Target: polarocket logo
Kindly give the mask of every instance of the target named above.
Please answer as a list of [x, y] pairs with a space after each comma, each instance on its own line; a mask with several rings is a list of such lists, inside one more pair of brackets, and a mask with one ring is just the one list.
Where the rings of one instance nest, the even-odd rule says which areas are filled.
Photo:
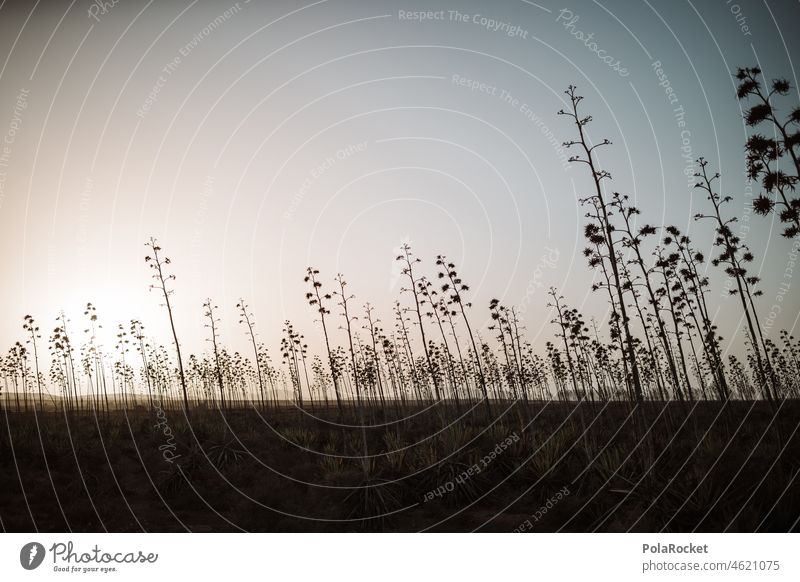
[[23, 546], [20, 552], [20, 562], [23, 568], [27, 570], [33, 570], [40, 566], [44, 559], [46, 554], [44, 546], [42, 544], [35, 542], [30, 542]]

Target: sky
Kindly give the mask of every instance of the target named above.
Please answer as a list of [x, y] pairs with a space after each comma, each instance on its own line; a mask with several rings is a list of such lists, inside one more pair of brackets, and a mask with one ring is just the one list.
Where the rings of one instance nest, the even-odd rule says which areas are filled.
[[[586, 169], [569, 164], [561, 143], [576, 136], [568, 119], [555, 113], [565, 105], [567, 85], [578, 86], [592, 141], [611, 140], [599, 161], [613, 176], [613, 190], [629, 195], [641, 210], [642, 223], [677, 226], [710, 255], [713, 225], [692, 220], [707, 202], [692, 185], [693, 158], [703, 155], [722, 175], [721, 190], [734, 198], [727, 212], [740, 219], [735, 228], [757, 256], [753, 268], [762, 278], [759, 313], [769, 337], [796, 326], [800, 304], [793, 274], [797, 245], [781, 237], [775, 219], [751, 215], [750, 201], [760, 190], [745, 179], [743, 145], [747, 135], [731, 72], [738, 66], [759, 64], [768, 78], [785, 77], [796, 87], [800, 40], [790, 27], [800, 16], [798, 1], [632, 1], [363, 2], [327, 0], [312, 2], [119, 1], [0, 2], [0, 350], [22, 337], [22, 317], [30, 312], [48, 336], [62, 308], [80, 331], [85, 326], [84, 305], [92, 301], [111, 347], [117, 324], [140, 318], [150, 333], [169, 346], [167, 319], [158, 294], [151, 291], [144, 242], [155, 236], [172, 262], [176, 324], [184, 351], [207, 350], [202, 304], [207, 297], [220, 307], [222, 341], [236, 350], [249, 348], [234, 305], [243, 297], [254, 313], [260, 340], [277, 353], [283, 320], [290, 320], [318, 352], [321, 332], [305, 299], [305, 267], [319, 268], [325, 289], [333, 290], [333, 276], [343, 272], [357, 307], [369, 300], [389, 330], [394, 299], [409, 305], [396, 255], [407, 242], [421, 260], [418, 273], [436, 278], [435, 256], [447, 255], [469, 286], [474, 325], [487, 333], [489, 300], [496, 298], [522, 312], [528, 335], [539, 348], [554, 334], [546, 289], [553, 285], [588, 318], [607, 316], [606, 295], [590, 291], [594, 276], [582, 255], [584, 212], [578, 200], [591, 192]], [[733, 353], [740, 353], [745, 331], [736, 297], [727, 296], [725, 277], [710, 265], [712, 311]]]

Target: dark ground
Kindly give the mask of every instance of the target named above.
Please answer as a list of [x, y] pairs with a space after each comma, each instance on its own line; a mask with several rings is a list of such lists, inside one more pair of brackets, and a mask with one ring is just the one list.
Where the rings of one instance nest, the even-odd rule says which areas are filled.
[[334, 409], [303, 412], [290, 407], [260, 415], [254, 410], [227, 411], [225, 418], [216, 410], [193, 410], [190, 426], [180, 410], [112, 412], [109, 418], [86, 412], [66, 418], [63, 412], [28, 413], [0, 412], [0, 524], [5, 531], [445, 531], [745, 531], [798, 531], [800, 514], [800, 401], [787, 401], [775, 408], [764, 402], [699, 403], [695, 406], [649, 402], [634, 412], [629, 403], [494, 403], [489, 423], [482, 403], [459, 411], [451, 404], [388, 414], [372, 409], [362, 413], [367, 429], [336, 424], [359, 425], [359, 415], [351, 410], [340, 418]]

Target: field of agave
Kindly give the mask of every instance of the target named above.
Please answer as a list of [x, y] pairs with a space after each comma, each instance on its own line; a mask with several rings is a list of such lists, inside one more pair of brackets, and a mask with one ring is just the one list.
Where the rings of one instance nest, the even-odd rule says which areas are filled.
[[[788, 331], [781, 332], [779, 343], [767, 338], [761, 320], [759, 277], [747, 270], [755, 255], [733, 230], [736, 218], [725, 213], [731, 198], [717, 191], [719, 177], [701, 157], [695, 174], [703, 205], [695, 219], [713, 225], [713, 247], [706, 253], [675, 226], [656, 227], [643, 222], [627, 196], [605, 190], [611, 175], [597, 164], [597, 149], [610, 146], [609, 140], [590, 143], [584, 129], [593, 119], [581, 110], [582, 99], [571, 86], [566, 92], [570, 107], [559, 112], [574, 126], [570, 161], [589, 171], [584, 256], [599, 275], [594, 290], [610, 307], [606, 330], [585, 319], [556, 288], [549, 289], [554, 337], [538, 355], [527, 339], [518, 308], [493, 299], [487, 307], [493, 324], [477, 329], [468, 285], [453, 262], [441, 254], [427, 264], [405, 244], [397, 258], [406, 284], [385, 326], [370, 303], [359, 303], [342, 273], [331, 278], [311, 266], [305, 270], [306, 300], [320, 327], [321, 353], [312, 354], [302, 332], [286, 320], [277, 356], [257, 338], [254, 315], [243, 298], [236, 303], [249, 352], [232, 352], [220, 341], [218, 307], [210, 298], [203, 305], [210, 350], [201, 354], [183, 354], [174, 320], [173, 263], [155, 239], [148, 241], [146, 259], [173, 335], [165, 345], [149, 337], [141, 320], [118, 325], [116, 346], [101, 346], [96, 331], [101, 317], [89, 302], [83, 326], [60, 315], [48, 334], [31, 314], [23, 317], [22, 336], [2, 361], [4, 430], [1, 434], [2, 525], [5, 530], [389, 530], [607, 531], [612, 530], [797, 530], [800, 504], [797, 492], [800, 377], [800, 344]], [[800, 174], [800, 108], [780, 120], [772, 102], [789, 94], [789, 83], [779, 78], [766, 85], [759, 69], [746, 67], [735, 74], [749, 127], [768, 126], [769, 139], [755, 132], [746, 143], [749, 176], [764, 187], [753, 208], [757, 214], [777, 214], [790, 241], [800, 235], [800, 202], [793, 197]], [[746, 326], [745, 359], [729, 353], [715, 323], [706, 259], [729, 277]], [[345, 344], [333, 345], [329, 329], [342, 327]], [[82, 343], [73, 327], [88, 329]]]

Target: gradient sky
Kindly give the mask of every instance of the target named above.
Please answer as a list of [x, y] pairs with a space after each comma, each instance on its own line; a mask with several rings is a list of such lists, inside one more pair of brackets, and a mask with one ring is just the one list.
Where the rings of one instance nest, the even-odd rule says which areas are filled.
[[[722, 190], [736, 198], [729, 211], [741, 217], [742, 236], [754, 251], [763, 281], [760, 314], [770, 336], [797, 323], [800, 290], [784, 274], [792, 247], [771, 218], [749, 216], [749, 200], [759, 189], [747, 189], [742, 148], [746, 135], [730, 72], [738, 66], [759, 64], [767, 77], [786, 76], [796, 87], [800, 41], [790, 27], [800, 16], [798, 1], [614, 2], [352, 2], [233, 2], [120, 0], [103, 13], [88, 0], [70, 2], [0, 2], [0, 132], [5, 154], [0, 167], [0, 347], [4, 350], [21, 336], [22, 315], [32, 313], [48, 333], [59, 310], [64, 309], [80, 330], [84, 303], [95, 303], [110, 347], [116, 325], [137, 317], [166, 345], [169, 338], [158, 295], [149, 291], [144, 242], [155, 235], [174, 262], [177, 327], [186, 350], [204, 350], [201, 301], [210, 296], [221, 308], [223, 340], [236, 349], [248, 349], [234, 307], [240, 295], [252, 305], [262, 340], [277, 353], [282, 321], [288, 318], [317, 346], [318, 331], [304, 297], [304, 267], [318, 267], [329, 290], [336, 272], [344, 273], [358, 305], [370, 300], [390, 329], [390, 308], [402, 285], [395, 254], [406, 241], [423, 260], [420, 272], [435, 276], [434, 255], [446, 253], [472, 288], [476, 323], [486, 324], [490, 298], [523, 308], [529, 335], [540, 346], [553, 335], [545, 290], [553, 284], [588, 317], [606, 315], [605, 295], [589, 291], [594, 274], [582, 258], [584, 213], [576, 201], [592, 185], [583, 167], [571, 167], [558, 152], [560, 142], [574, 137], [573, 126], [555, 113], [564, 106], [566, 85], [577, 84], [594, 119], [589, 135], [614, 141], [600, 161], [614, 175], [614, 189], [632, 196], [641, 209], [643, 223], [679, 225], [707, 253], [712, 239], [712, 225], [692, 222], [706, 201], [686, 178], [687, 157], [706, 156], [723, 175]], [[724, 278], [714, 268], [710, 298], [723, 334], [739, 353], [743, 336], [737, 299], [725, 296]], [[616, 70], [571, 33], [593, 34], [598, 50], [620, 62]], [[671, 104], [652, 63], [659, 61], [678, 102]], [[441, 11], [438, 20], [415, 21], [400, 15], [419, 10]], [[792, 285], [776, 317], [769, 318], [781, 283]], [[683, 107], [685, 128], [679, 127], [674, 108]], [[566, 29], [567, 11], [579, 19]]]

